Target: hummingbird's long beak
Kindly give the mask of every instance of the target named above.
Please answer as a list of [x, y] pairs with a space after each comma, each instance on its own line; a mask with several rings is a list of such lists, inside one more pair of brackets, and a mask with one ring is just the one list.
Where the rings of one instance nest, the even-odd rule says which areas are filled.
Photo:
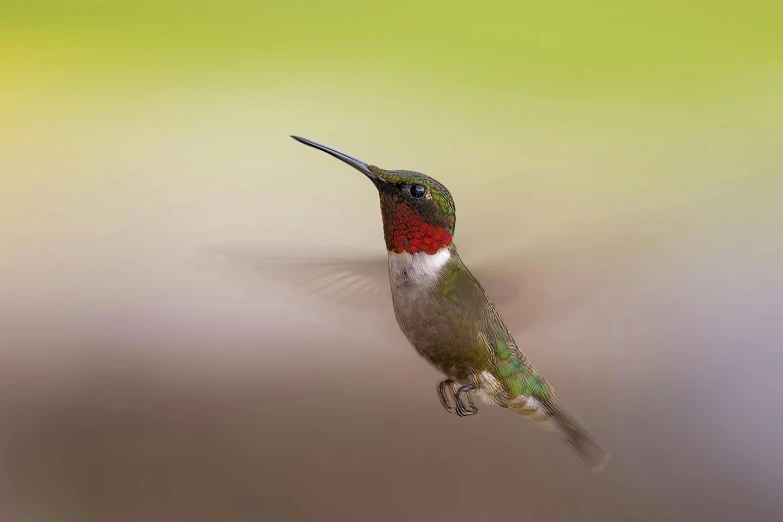
[[375, 183], [380, 180], [378, 176], [374, 174], [367, 164], [357, 159], [333, 149], [304, 138], [292, 135], [291, 137], [297, 141], [304, 144], [322, 151], [348, 164], [361, 172]]

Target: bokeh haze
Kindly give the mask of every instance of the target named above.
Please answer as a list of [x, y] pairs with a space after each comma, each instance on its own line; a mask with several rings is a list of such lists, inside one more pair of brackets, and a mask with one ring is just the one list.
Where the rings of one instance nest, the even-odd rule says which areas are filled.
[[[783, 3], [770, 1], [724, 2], [394, 2], [104, 2], [0, 1], [0, 515], [4, 521], [393, 520], [779, 520], [783, 515], [783, 421], [780, 340], [783, 328], [783, 129]], [[438, 376], [392, 327], [391, 302], [355, 307], [340, 300], [313, 301], [278, 273], [217, 254], [232, 249], [255, 255], [351, 256], [358, 250], [385, 255], [376, 194], [360, 173], [287, 137], [303, 135], [379, 166], [423, 171], [450, 187], [457, 203], [456, 243], [465, 262], [499, 279], [487, 287], [517, 295], [524, 305], [499, 305], [521, 347], [613, 456], [602, 474], [591, 474], [564, 444], [514, 414], [484, 405], [478, 416], [460, 420], [443, 412], [433, 392]]]

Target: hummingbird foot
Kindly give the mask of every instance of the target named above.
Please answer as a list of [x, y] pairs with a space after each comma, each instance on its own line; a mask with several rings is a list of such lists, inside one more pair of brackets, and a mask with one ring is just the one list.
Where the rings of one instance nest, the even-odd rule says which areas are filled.
[[447, 380], [440, 381], [437, 386], [437, 391], [440, 402], [446, 411], [450, 413], [457, 413], [457, 406], [452, 406], [447, 396], [447, 392], [454, 400], [456, 405], [458, 403], [453, 388], [454, 382], [450, 379], [445, 379]]
[[[471, 391], [477, 387], [473, 384], [469, 384], [459, 388], [455, 394], [456, 412], [460, 417], [469, 416], [476, 414], [478, 410], [474, 404], [471, 395]], [[467, 397], [467, 407], [463, 401], [463, 396]]]

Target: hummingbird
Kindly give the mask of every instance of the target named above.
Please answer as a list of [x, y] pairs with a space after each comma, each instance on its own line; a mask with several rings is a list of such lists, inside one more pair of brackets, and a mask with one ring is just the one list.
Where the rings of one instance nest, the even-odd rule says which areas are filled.
[[333, 156], [364, 174], [374, 185], [379, 195], [384, 237], [388, 253], [388, 269], [394, 313], [400, 329], [418, 354], [446, 377], [437, 383], [436, 390], [440, 403], [447, 412], [462, 417], [472, 416], [478, 412], [472, 397], [476, 393], [487, 403], [497, 405], [527, 417], [555, 431], [593, 471], [600, 471], [609, 457], [578, 419], [568, 412], [548, 382], [527, 360], [514, 340], [495, 305], [479, 282], [461, 260], [454, 242], [456, 217], [454, 200], [446, 187], [428, 175], [408, 170], [386, 170], [305, 138], [292, 136], [295, 140]]

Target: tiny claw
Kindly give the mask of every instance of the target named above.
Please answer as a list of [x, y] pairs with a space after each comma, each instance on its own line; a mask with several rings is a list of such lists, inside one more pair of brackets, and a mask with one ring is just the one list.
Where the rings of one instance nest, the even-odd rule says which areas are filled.
[[[452, 413], [458, 412], [457, 411], [459, 401], [456, 400], [453, 389], [453, 381], [449, 378], [438, 383], [437, 387], [437, 391], [439, 399], [442, 405], [447, 412]], [[457, 407], [451, 405], [446, 395], [446, 391], [447, 387], [451, 395], [455, 400]]]
[[[460, 417], [469, 416], [476, 414], [478, 410], [474, 404], [470, 392], [477, 387], [473, 384], [469, 384], [459, 388], [455, 394], [456, 412]], [[467, 397], [468, 406], [466, 406], [462, 399], [462, 394]]]

